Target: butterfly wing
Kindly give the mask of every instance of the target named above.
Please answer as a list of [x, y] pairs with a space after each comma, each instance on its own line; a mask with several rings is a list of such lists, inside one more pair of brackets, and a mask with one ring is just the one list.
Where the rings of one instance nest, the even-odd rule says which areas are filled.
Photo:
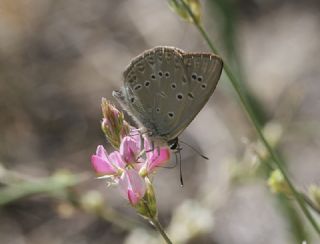
[[133, 60], [124, 73], [124, 85], [119, 92], [114, 92], [114, 95], [120, 103], [137, 122], [151, 133], [151, 137], [158, 137], [165, 141], [168, 141], [175, 138], [183, 131], [199, 112], [212, 94], [215, 88], [220, 76], [222, 68], [222, 62], [220, 58], [211, 54], [185, 54], [182, 50], [169, 47], [157, 47], [144, 53]]

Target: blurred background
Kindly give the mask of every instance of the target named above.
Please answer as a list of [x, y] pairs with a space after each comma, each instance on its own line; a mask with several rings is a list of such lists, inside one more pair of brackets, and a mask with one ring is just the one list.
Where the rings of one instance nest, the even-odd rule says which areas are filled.
[[[43, 244], [162, 243], [155, 231], [120, 197], [116, 188], [108, 187], [104, 181], [96, 179], [90, 165], [90, 157], [100, 143], [109, 146], [100, 129], [101, 112], [100, 107], [101, 98], [105, 97], [115, 103], [111, 95], [112, 91], [122, 85], [122, 73], [132, 58], [145, 50], [158, 45], [175, 46], [187, 51], [210, 51], [195, 27], [182, 20], [170, 10], [166, 1], [148, 0], [122, 1], [0, 0], [0, 244]], [[159, 170], [154, 179], [159, 209], [159, 218], [175, 243], [254, 244], [303, 243], [319, 243], [312, 229], [293, 202], [285, 197], [271, 193], [266, 181], [271, 170], [264, 163], [269, 159], [260, 143], [256, 141], [256, 135], [226, 77], [223, 75], [213, 96], [205, 107], [180, 138], [200, 150], [211, 159], [207, 162], [186, 147], [182, 153], [185, 187], [180, 187], [178, 168]], [[307, 192], [310, 185], [320, 183], [319, 151], [320, 141], [320, 5], [318, 1], [252, 0], [202, 0], [203, 22], [216, 46], [221, 50], [225, 61], [232, 66], [248, 96], [270, 142], [279, 152], [285, 161], [291, 177], [300, 191]]]

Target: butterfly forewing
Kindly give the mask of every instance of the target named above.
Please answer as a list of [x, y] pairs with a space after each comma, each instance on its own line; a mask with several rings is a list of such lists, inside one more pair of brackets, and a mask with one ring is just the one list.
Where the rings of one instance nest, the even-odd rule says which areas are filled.
[[169, 47], [157, 47], [146, 52], [134, 59], [124, 73], [124, 86], [119, 92], [115, 92], [114, 95], [122, 105], [137, 121], [141, 125], [151, 134], [151, 137], [156, 137], [166, 141], [172, 140], [182, 132], [200, 111], [214, 91], [220, 76], [222, 68], [222, 62], [220, 58], [211, 54], [195, 54], [185, 53], [180, 49]]

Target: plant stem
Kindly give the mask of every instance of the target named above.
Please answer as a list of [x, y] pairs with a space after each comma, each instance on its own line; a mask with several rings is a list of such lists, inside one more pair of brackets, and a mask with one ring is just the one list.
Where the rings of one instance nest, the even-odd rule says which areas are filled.
[[157, 230], [161, 235], [166, 242], [168, 244], [172, 244], [171, 240], [169, 238], [165, 232], [164, 229], [160, 223], [157, 217], [152, 214], [149, 207], [147, 202], [144, 202], [144, 205], [148, 213], [148, 218], [151, 223]]
[[172, 244], [171, 240], [169, 238], [165, 232], [163, 228], [157, 218], [150, 218], [150, 220], [155, 227], [161, 235], [166, 242], [168, 244]]
[[316, 212], [320, 215], [320, 208], [313, 203], [311, 199], [306, 195], [304, 193], [300, 193], [304, 200], [309, 206], [310, 207]]
[[[294, 186], [286, 172], [283, 166], [284, 165], [276, 153], [269, 144], [263, 135], [261, 127], [249, 103], [245, 94], [242, 90], [240, 84], [228, 65], [224, 63], [224, 68], [225, 72], [229, 79], [240, 100], [260, 139], [268, 151], [271, 158], [274, 162], [283, 175], [291, 190], [293, 194], [294, 198], [295, 198], [306, 217], [319, 235], [320, 235], [320, 229], [318, 225], [309, 211], [306, 206], [303, 198]], [[188, 5], [182, 0], [181, 2], [184, 7], [187, 11], [192, 19], [194, 24], [201, 34], [207, 43], [210, 48], [215, 54], [219, 55], [219, 53], [216, 48], [215, 48], [203, 26], [196, 21], [196, 19]], [[173, 1], [176, 2], [176, 0]]]
[[[283, 166], [283, 164], [276, 153], [274, 151], [265, 138], [262, 132], [261, 126], [259, 124], [252, 109], [247, 100], [236, 78], [227, 64], [225, 64], [224, 67], [225, 72], [229, 78], [230, 81], [238, 96], [254, 127], [260, 139], [266, 148], [271, 158], [274, 162], [279, 170], [280, 170], [289, 186], [292, 191], [294, 196], [302, 210], [305, 215], [320, 236], [320, 229], [316, 222], [306, 207], [302, 197], [300, 195], [295, 188], [287, 174]], [[212, 51], [218, 54], [212, 43], [209, 38], [202, 26], [196, 25], [199, 31], [200, 31], [210, 47]]]

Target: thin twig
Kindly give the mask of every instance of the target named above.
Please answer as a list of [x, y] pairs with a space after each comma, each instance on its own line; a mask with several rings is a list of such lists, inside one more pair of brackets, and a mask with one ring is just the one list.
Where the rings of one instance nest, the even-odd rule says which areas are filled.
[[316, 212], [320, 215], [320, 208], [317, 206], [315, 204], [308, 196], [303, 193], [300, 193], [303, 198], [305, 201], [309, 206], [310, 207]]

